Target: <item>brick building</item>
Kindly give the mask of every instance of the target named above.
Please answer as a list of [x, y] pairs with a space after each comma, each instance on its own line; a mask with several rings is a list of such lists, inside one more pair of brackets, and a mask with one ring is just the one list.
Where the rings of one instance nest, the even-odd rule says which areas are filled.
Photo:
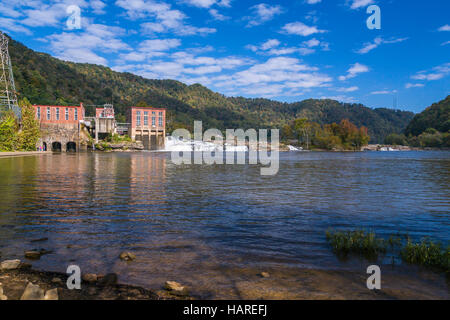
[[39, 147], [41, 147], [45, 150], [62, 151], [77, 151], [80, 146], [80, 121], [83, 121], [85, 116], [85, 110], [82, 103], [80, 106], [59, 106], [33, 105], [37, 119], [39, 120], [42, 134], [42, 136], [39, 142]]
[[144, 107], [138, 107], [134, 106], [129, 108], [128, 115], [128, 121], [130, 124], [129, 135], [133, 140], [142, 141], [146, 150], [156, 150], [163, 149], [166, 133], [166, 109], [162, 108]]

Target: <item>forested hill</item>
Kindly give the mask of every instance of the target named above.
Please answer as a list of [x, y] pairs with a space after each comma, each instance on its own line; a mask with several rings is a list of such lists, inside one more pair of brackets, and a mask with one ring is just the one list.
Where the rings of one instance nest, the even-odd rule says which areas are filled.
[[[336, 122], [346, 118], [358, 126], [368, 126], [371, 142], [382, 142], [389, 133], [398, 133], [403, 131], [413, 117], [414, 113], [387, 109], [371, 109], [359, 104], [346, 104], [331, 100], [306, 100], [295, 103], [283, 103], [266, 99], [227, 98], [198, 84], [189, 86], [175, 80], [151, 80], [128, 73], [120, 73], [103, 66], [73, 63], [59, 60], [47, 54], [36, 52], [11, 39], [10, 50], [17, 90], [20, 94], [19, 98], [26, 97], [34, 104], [78, 104], [82, 102], [86, 105], [101, 105], [113, 101], [117, 113], [122, 116], [119, 120], [123, 121], [128, 107], [142, 101], [154, 107], [166, 107], [168, 111], [168, 125], [169, 129], [181, 126], [191, 128], [194, 120], [203, 120], [204, 127], [221, 129], [232, 128], [279, 128], [299, 117], [306, 117], [311, 120], [322, 124]], [[88, 109], [88, 113], [93, 111]]]
[[447, 96], [447, 98], [439, 102], [432, 105], [419, 114], [416, 115], [406, 129], [404, 134], [409, 135], [418, 136], [428, 129], [434, 129], [440, 132], [446, 133], [446, 132], [450, 131], [450, 96]]

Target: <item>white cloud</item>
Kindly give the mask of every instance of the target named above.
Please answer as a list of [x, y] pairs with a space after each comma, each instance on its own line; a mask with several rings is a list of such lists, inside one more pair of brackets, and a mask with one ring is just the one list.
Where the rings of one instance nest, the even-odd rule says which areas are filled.
[[438, 31], [450, 31], [450, 25], [447, 24], [443, 26], [438, 29]]
[[119, 27], [96, 24], [92, 24], [86, 26], [82, 33], [69, 33], [65, 32], [48, 36], [44, 40], [49, 42], [51, 50], [55, 53], [56, 57], [66, 60], [76, 62], [91, 63], [107, 65], [107, 60], [98, 53], [106, 53], [126, 51], [131, 49], [129, 46], [117, 37], [124, 34], [125, 30]]
[[117, 0], [116, 5], [124, 9], [130, 19], [142, 19], [153, 18], [154, 22], [146, 22], [141, 25], [143, 32], [152, 33], [159, 33], [172, 32], [178, 35], [192, 35], [199, 34], [204, 35], [216, 32], [216, 29], [210, 28], [200, 28], [189, 25], [185, 21], [187, 18], [185, 14], [178, 10], [172, 9], [171, 5], [163, 2], [156, 2], [152, 0]]
[[220, 21], [224, 21], [229, 19], [230, 18], [220, 13], [219, 12], [217, 9], [210, 9], [209, 12], [212, 17], [216, 20]]
[[16, 20], [8, 18], [0, 17], [0, 26], [1, 30], [5, 30], [13, 32], [22, 33], [29, 35], [32, 34], [30, 30], [23, 26], [22, 26], [16, 22]]
[[339, 88], [335, 89], [336, 91], [341, 92], [352, 92], [360, 90], [358, 86], [351, 86], [353, 87], [343, 88]]
[[419, 87], [423, 87], [426, 85], [419, 83], [414, 83], [416, 84], [411, 83], [407, 83], [405, 86], [406, 89]]
[[361, 49], [357, 50], [357, 53], [364, 54], [368, 53], [369, 52], [383, 44], [390, 44], [403, 42], [409, 39], [410, 38], [395, 38], [387, 40], [384, 39], [380, 37], [376, 37], [373, 42], [369, 42], [364, 44], [364, 45]]
[[251, 17], [247, 17], [250, 21], [247, 25], [247, 27], [252, 27], [260, 25], [273, 19], [274, 17], [283, 13], [283, 9], [278, 5], [273, 6], [263, 3], [251, 7], [251, 9], [254, 13], [255, 14]]
[[374, 91], [369, 94], [373, 95], [388, 95], [397, 93], [397, 90], [381, 90], [379, 91]]
[[91, 0], [89, 3], [90, 7], [92, 8], [94, 13], [100, 15], [104, 14], [106, 13], [104, 9], [106, 6], [106, 5], [103, 1], [99, 0]]
[[445, 63], [443, 64], [435, 67], [428, 71], [421, 71], [412, 76], [411, 75], [411, 79], [417, 80], [434, 81], [439, 80], [449, 75], [450, 73], [450, 63]]
[[441, 44], [442, 46], [449, 45], [450, 43], [450, 41], [446, 41], [448, 42], [445, 42]]
[[356, 63], [350, 67], [347, 72], [347, 75], [345, 76], [340, 76], [338, 80], [343, 81], [356, 77], [358, 74], [363, 73], [369, 72], [369, 68], [368, 67], [364, 65], [359, 63]]
[[369, 6], [367, 5], [371, 4], [375, 2], [372, 0], [352, 0], [351, 5], [351, 9], [360, 9], [358, 8]]
[[320, 0], [307, 0], [306, 2], [309, 4], [314, 4], [319, 3], [322, 1]]
[[283, 32], [290, 34], [298, 35], [303, 36], [307, 36], [318, 33], [322, 33], [326, 32], [325, 30], [321, 30], [319, 29], [315, 26], [308, 26], [301, 22], [292, 22], [294, 23], [289, 23], [287, 24], [282, 28]]

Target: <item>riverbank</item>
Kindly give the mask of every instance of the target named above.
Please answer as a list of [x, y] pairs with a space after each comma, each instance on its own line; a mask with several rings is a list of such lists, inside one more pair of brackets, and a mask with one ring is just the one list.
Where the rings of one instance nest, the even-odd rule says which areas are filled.
[[[315, 269], [280, 270], [274, 269], [264, 272], [257, 273], [253, 270], [248, 269], [236, 270], [229, 268], [224, 274], [239, 273], [235, 286], [239, 300], [416, 300], [446, 300], [450, 298], [444, 283], [437, 285], [435, 281], [443, 281], [439, 275], [428, 275], [418, 277], [408, 273], [398, 272], [394, 273], [383, 266], [382, 290], [370, 290], [365, 286], [368, 275], [364, 272], [357, 273], [343, 270], [332, 270], [328, 271]], [[108, 274], [100, 277], [95, 281], [89, 278], [93, 275], [84, 275], [80, 290], [68, 290], [66, 283], [68, 275], [61, 273], [32, 270], [29, 264], [21, 264], [17, 269], [0, 271], [0, 300], [22, 300], [26, 298], [36, 300], [191, 300], [196, 299], [185, 294], [181, 295], [172, 294], [166, 290], [149, 290], [142, 287], [118, 283], [117, 274]], [[206, 297], [199, 296], [195, 298], [202, 299]], [[239, 279], [245, 275], [246, 280]]]
[[41, 155], [45, 155], [52, 154], [52, 152], [48, 151], [44, 152], [44, 151], [20, 151], [15, 152], [0, 152], [0, 158], [15, 157], [26, 156]]
[[166, 290], [154, 291], [135, 286], [118, 283], [118, 279], [117, 275], [112, 273], [104, 275], [84, 275], [81, 284], [80, 290], [69, 290], [66, 283], [68, 278], [68, 274], [40, 271], [31, 269], [31, 265], [24, 263], [19, 263], [15, 268], [7, 270], [0, 270], [0, 300], [173, 300], [180, 299], [189, 300], [193, 299], [186, 295], [182, 296], [173, 294]]

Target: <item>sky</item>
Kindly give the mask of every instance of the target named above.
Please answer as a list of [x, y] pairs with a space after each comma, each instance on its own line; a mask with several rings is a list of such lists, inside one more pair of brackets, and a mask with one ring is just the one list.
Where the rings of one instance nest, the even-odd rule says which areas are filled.
[[[207, 0], [0, 0], [0, 29], [33, 50], [45, 52], [64, 60], [100, 64], [121, 72], [130, 72], [150, 79], [174, 79], [189, 84], [199, 83], [226, 96], [263, 97], [286, 102], [300, 101], [308, 98], [333, 99], [345, 102], [361, 103], [370, 107], [387, 107], [418, 112], [450, 95], [450, 0], [287, 0], [283, 1]], [[375, 4], [380, 10], [380, 29], [369, 28], [366, 20], [374, 14], [366, 9]]]

